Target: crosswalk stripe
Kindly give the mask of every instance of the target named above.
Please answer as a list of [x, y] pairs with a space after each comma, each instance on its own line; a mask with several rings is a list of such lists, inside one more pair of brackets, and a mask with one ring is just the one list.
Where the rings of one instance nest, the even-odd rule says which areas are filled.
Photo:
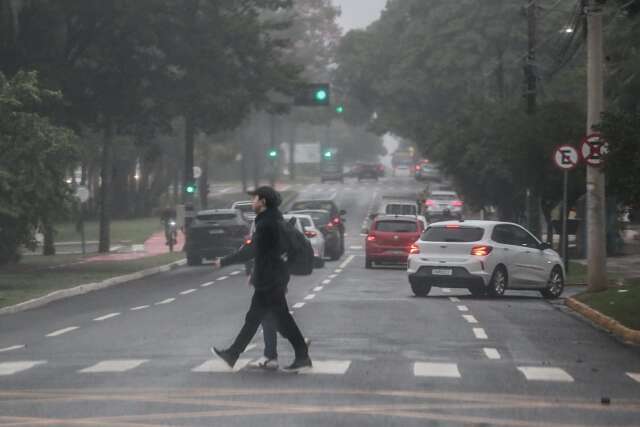
[[348, 360], [330, 360], [318, 361], [314, 360], [312, 368], [308, 370], [304, 370], [300, 372], [301, 374], [312, 375], [344, 375], [348, 370], [352, 362]]
[[497, 360], [501, 359], [501, 356], [497, 349], [493, 348], [484, 348], [483, 350], [485, 354], [489, 359], [493, 360]]
[[462, 312], [466, 312], [468, 311], [468, 307], [464, 305], [461, 305], [457, 306], [457, 309]]
[[438, 363], [416, 362], [414, 365], [414, 376], [425, 377], [461, 378], [461, 376], [457, 364], [451, 363]]
[[87, 368], [82, 369], [77, 372], [81, 373], [111, 373], [124, 372], [129, 371], [136, 368], [140, 366], [148, 361], [147, 359], [132, 359], [130, 360], [108, 360], [102, 361], [94, 365]]
[[478, 322], [476, 318], [474, 316], [470, 315], [463, 315], [462, 317], [469, 323], [473, 324], [477, 324]]
[[102, 321], [115, 317], [120, 316], [121, 313], [117, 312], [119, 313], [112, 313], [98, 317], [93, 319], [93, 321], [99, 322]]
[[211, 359], [200, 365], [192, 369], [192, 372], [201, 373], [216, 373], [233, 372], [237, 372], [243, 369], [252, 359], [238, 359], [232, 370], [223, 360], [217, 359]]
[[442, 288], [441, 290], [445, 293], [451, 293], [451, 289], [447, 288]]
[[628, 376], [635, 381], [639, 383], [640, 383], [640, 373], [629, 373], [628, 371], [627, 376]]
[[75, 330], [79, 328], [80, 327], [74, 326], [72, 327], [70, 327], [58, 330], [50, 333], [45, 336], [47, 337], [56, 337], [67, 333]]
[[473, 328], [473, 332], [476, 338], [479, 339], [485, 340], [489, 338], [488, 337], [484, 329], [482, 328]]
[[527, 380], [532, 381], [541, 381], [564, 382], [574, 382], [574, 379], [565, 371], [559, 368], [549, 367], [518, 367], [517, 369], [524, 375]]
[[6, 376], [15, 374], [32, 368], [38, 365], [45, 364], [48, 362], [44, 361], [17, 361], [15, 362], [4, 362], [0, 363], [0, 376]]
[[25, 345], [15, 345], [13, 346], [0, 349], [0, 353], [7, 352], [20, 349], [25, 348]]
[[451, 297], [448, 299], [452, 302], [460, 302], [460, 299], [457, 297]]

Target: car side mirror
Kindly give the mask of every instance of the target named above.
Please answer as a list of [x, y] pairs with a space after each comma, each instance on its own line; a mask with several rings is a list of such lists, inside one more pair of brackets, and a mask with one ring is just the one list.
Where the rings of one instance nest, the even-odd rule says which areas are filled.
[[545, 242], [543, 242], [538, 246], [539, 250], [544, 251], [544, 250], [551, 249], [552, 247], [549, 243]]
[[342, 210], [338, 213], [342, 216], [343, 216], [347, 214], [346, 210]]

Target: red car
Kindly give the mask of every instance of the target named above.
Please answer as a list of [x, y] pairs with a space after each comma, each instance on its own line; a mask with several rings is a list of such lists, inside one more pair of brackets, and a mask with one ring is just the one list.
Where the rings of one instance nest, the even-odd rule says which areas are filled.
[[417, 241], [424, 230], [422, 223], [419, 219], [406, 216], [396, 215], [381, 215], [374, 218], [366, 239], [365, 254], [366, 252], [365, 268], [372, 268], [374, 263], [406, 264], [411, 246]]

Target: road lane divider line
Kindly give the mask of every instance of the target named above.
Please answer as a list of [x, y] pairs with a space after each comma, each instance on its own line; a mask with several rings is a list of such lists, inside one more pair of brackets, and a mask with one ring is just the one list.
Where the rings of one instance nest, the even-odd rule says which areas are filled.
[[476, 318], [472, 315], [464, 315], [462, 316], [468, 323], [473, 324], [477, 324], [478, 322]]
[[302, 308], [305, 304], [304, 302], [300, 302], [293, 305], [293, 307], [294, 309], [298, 309]]
[[463, 305], [458, 305], [457, 308], [459, 311], [464, 312], [468, 312], [469, 310], [467, 306]]
[[333, 272], [336, 273], [338, 274], [343, 272], [343, 270], [339, 268], [340, 269], [337, 269]]
[[223, 277], [219, 277], [216, 281], [223, 281], [228, 279], [230, 277], [228, 276], [221, 276]]
[[501, 356], [497, 349], [493, 348], [483, 348], [483, 350], [485, 354], [489, 359], [493, 360], [497, 360], [501, 359]]
[[323, 285], [327, 285], [331, 283], [331, 280], [329, 279], [325, 279], [327, 280], [323, 280], [322, 283]]
[[141, 306], [133, 307], [129, 310], [132, 311], [137, 311], [145, 309], [150, 307], [150, 305], [143, 305]]
[[314, 288], [313, 291], [315, 292], [319, 292], [323, 290], [323, 286], [318, 286]]
[[45, 336], [48, 337], [56, 337], [67, 333], [73, 331], [77, 329], [79, 329], [79, 327], [75, 326], [71, 326], [73, 327], [69, 327], [58, 330], [50, 333]]
[[25, 345], [13, 345], [15, 346], [8, 347], [1, 349], [0, 348], [0, 353], [12, 351], [20, 349], [25, 348]]
[[180, 292], [180, 295], [188, 295], [197, 291], [197, 289], [190, 289], [188, 290], [187, 290]]
[[175, 298], [168, 298], [164, 300], [156, 303], [154, 305], [158, 306], [159, 305], [165, 305], [171, 303], [175, 301]]
[[126, 372], [137, 368], [148, 361], [148, 359], [136, 359], [126, 360], [107, 360], [99, 362], [96, 364], [78, 371], [80, 373], [111, 373]]
[[482, 328], [473, 328], [473, 332], [476, 338], [479, 339], [484, 340], [488, 339], [488, 337], [484, 329]]
[[456, 302], [454, 303], [460, 302], [460, 299], [457, 297], [449, 297], [449, 300], [452, 302]]
[[345, 269], [345, 268], [348, 264], [352, 262], [355, 257], [355, 255], [351, 255], [338, 267], [341, 269]]
[[6, 376], [15, 374], [32, 368], [38, 365], [46, 364], [48, 361], [20, 361], [16, 362], [4, 362], [0, 363], [0, 376]]
[[212, 281], [209, 281], [211, 282], [207, 282], [200, 285], [200, 287], [205, 288], [210, 286], [214, 284], [216, 282]]
[[112, 313], [98, 317], [93, 319], [93, 321], [98, 322], [110, 319], [115, 317], [120, 316], [121, 313], [117, 312], [116, 313]]
[[416, 362], [415, 361], [413, 369], [415, 377], [428, 377], [451, 378], [460, 378], [461, 376], [457, 364], [453, 363], [438, 363]]
[[234, 271], [230, 273], [230, 276], [234, 276], [238, 275], [242, 273], [241, 271]]
[[328, 276], [329, 279], [333, 279], [337, 277], [337, 274], [332, 274]]
[[639, 383], [640, 383], [640, 373], [634, 373], [628, 372], [625, 374], [635, 381]]
[[308, 295], [303, 299], [307, 300], [311, 300], [315, 298], [315, 294], [310, 294]]
[[527, 380], [532, 381], [568, 382], [575, 382], [572, 376], [562, 369], [553, 367], [524, 367], [517, 367], [518, 370], [524, 375]]

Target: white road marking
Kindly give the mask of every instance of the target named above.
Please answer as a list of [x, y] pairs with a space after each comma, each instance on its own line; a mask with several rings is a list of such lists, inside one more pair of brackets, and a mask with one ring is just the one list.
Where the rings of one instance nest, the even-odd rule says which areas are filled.
[[6, 362], [0, 363], [0, 376], [6, 376], [10, 375], [27, 370], [39, 365], [47, 363], [46, 361], [19, 361], [15, 362]]
[[219, 281], [223, 281], [229, 278], [229, 276], [223, 276], [221, 277], [220, 277], [216, 280]]
[[252, 344], [247, 345], [247, 346], [244, 351], [245, 352], [251, 351], [252, 350], [256, 348], [257, 346], [257, 345], [252, 343]]
[[445, 293], [451, 293], [451, 289], [447, 288], [442, 288], [441, 290]]
[[58, 330], [50, 333], [45, 336], [47, 337], [56, 337], [75, 330], [80, 328], [76, 326], [72, 326], [74, 327], [70, 327]]
[[339, 273], [338, 274], [343, 272], [343, 270], [341, 269], [337, 269], [333, 272], [335, 273]]
[[120, 316], [121, 313], [117, 312], [116, 313], [112, 313], [99, 317], [93, 319], [93, 321], [100, 322], [98, 321], [102, 321], [115, 317]]
[[212, 359], [202, 364], [191, 370], [192, 372], [203, 373], [216, 373], [233, 372], [237, 372], [243, 369], [252, 359], [238, 359], [235, 364], [233, 369], [228, 366], [227, 363], [222, 360], [218, 359]]
[[133, 311], [137, 311], [145, 309], [151, 307], [148, 305], [144, 305], [140, 306], [134, 307], [129, 310]]
[[460, 378], [461, 376], [457, 364], [445, 363], [437, 363], [416, 362], [414, 365], [414, 376], [425, 377], [433, 377], [456, 378]]
[[331, 280], [329, 279], [327, 279], [323, 281], [322, 282], [323, 285], [327, 285], [331, 283]]
[[344, 269], [355, 257], [354, 255], [350, 255], [339, 267], [340, 269]]
[[197, 289], [191, 289], [187, 290], [180, 292], [180, 295], [187, 295], [193, 293], [197, 291]]
[[364, 248], [361, 246], [351, 246], [350, 249], [353, 250], [361, 250]]
[[467, 306], [463, 305], [459, 305], [458, 307], [457, 305], [457, 309], [462, 312], [466, 312], [469, 311]]
[[316, 287], [312, 290], [315, 292], [319, 292], [323, 290], [323, 287], [321, 286], [317, 286], [319, 287]]
[[449, 300], [452, 302], [460, 302], [460, 299], [457, 297], [449, 297]]
[[171, 303], [175, 301], [175, 298], [169, 298], [162, 301], [155, 303], [155, 305], [163, 305]]
[[136, 368], [140, 366], [148, 361], [147, 359], [134, 359], [132, 360], [110, 360], [102, 361], [92, 366], [78, 371], [80, 373], [105, 373], [124, 372], [129, 371]]
[[234, 271], [230, 273], [230, 276], [234, 276], [238, 275], [242, 273], [241, 271]]
[[640, 373], [626, 373], [630, 378], [639, 383], [640, 383]]
[[473, 328], [473, 331], [476, 338], [479, 339], [485, 340], [489, 338], [488, 337], [484, 329], [482, 328]]
[[20, 349], [25, 348], [25, 345], [16, 345], [14, 346], [8, 347], [1, 349], [0, 348], [0, 353], [7, 352]]
[[328, 276], [329, 279], [333, 279], [337, 277], [337, 274], [332, 274]]
[[294, 309], [298, 309], [302, 308], [305, 304], [304, 302], [300, 302], [293, 305], [293, 307]]
[[311, 299], [315, 298], [315, 294], [310, 294], [308, 295], [303, 299], [308, 300], [313, 300]]
[[501, 359], [501, 356], [497, 349], [493, 348], [484, 348], [483, 350], [485, 354], [489, 359], [493, 360], [497, 360]]
[[574, 382], [574, 379], [565, 371], [563, 369], [551, 367], [518, 367], [517, 369], [522, 372], [526, 379], [530, 381], [542, 381], [565, 382]]
[[468, 323], [473, 324], [477, 324], [478, 322], [476, 318], [474, 316], [470, 315], [464, 315], [462, 316]]
[[300, 374], [305, 374], [312, 375], [316, 374], [321, 375], [344, 375], [347, 371], [351, 365], [351, 361], [347, 360], [331, 360], [319, 361], [313, 360], [313, 366], [311, 369], [305, 370], [300, 371]]
[[216, 282], [210, 281], [212, 282], [207, 282], [200, 285], [200, 287], [205, 288], [210, 286], [214, 284]]

